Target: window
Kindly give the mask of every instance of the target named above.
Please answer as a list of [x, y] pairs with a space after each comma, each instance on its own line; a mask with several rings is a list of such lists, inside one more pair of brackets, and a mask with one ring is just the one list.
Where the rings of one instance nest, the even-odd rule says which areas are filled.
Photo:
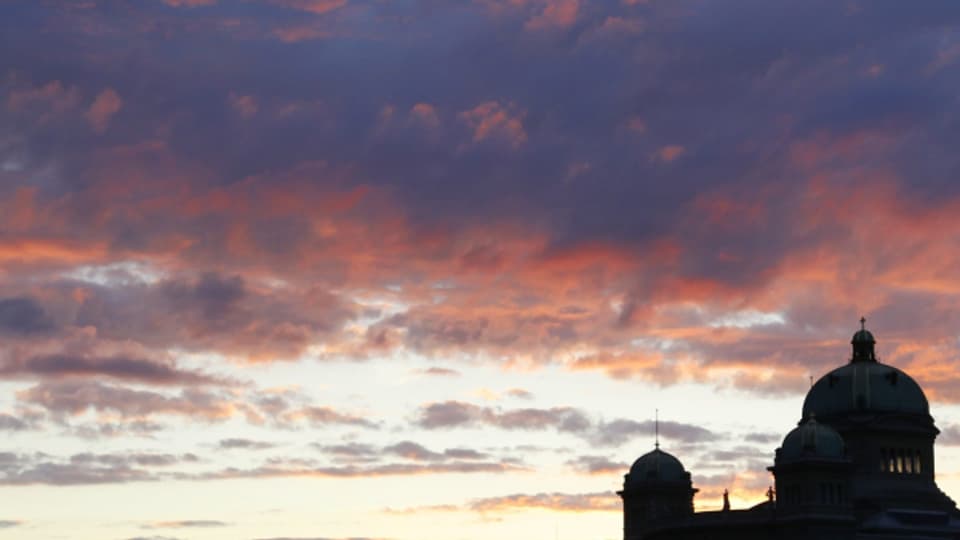
[[903, 448], [894, 449], [892, 448], [880, 447], [880, 471], [884, 472], [906, 474], [921, 474], [923, 470], [922, 463], [923, 459], [919, 449]]

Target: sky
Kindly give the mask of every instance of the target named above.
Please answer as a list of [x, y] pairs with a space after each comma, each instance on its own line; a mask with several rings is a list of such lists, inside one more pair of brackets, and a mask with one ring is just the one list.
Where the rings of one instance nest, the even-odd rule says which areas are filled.
[[775, 449], [798, 421], [810, 381], [849, 361], [851, 336], [865, 315], [882, 361], [903, 369], [922, 384], [941, 432], [936, 448], [937, 483], [951, 496], [960, 497], [960, 80], [960, 4], [954, 1], [410, 0], [0, 0], [0, 539], [341, 540], [620, 539], [619, 488], [632, 460], [654, 448], [654, 418], [659, 415], [660, 444], [692, 472], [698, 509], [716, 509], [726, 488], [736, 509], [763, 501]]

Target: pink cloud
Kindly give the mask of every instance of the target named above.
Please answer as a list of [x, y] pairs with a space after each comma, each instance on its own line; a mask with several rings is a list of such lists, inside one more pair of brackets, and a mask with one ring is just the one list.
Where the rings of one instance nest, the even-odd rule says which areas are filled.
[[242, 95], [232, 92], [228, 96], [228, 103], [244, 118], [249, 118], [253, 116], [258, 112], [259, 108], [257, 101], [253, 96], [247, 95]]
[[667, 145], [660, 148], [657, 152], [657, 157], [662, 161], [667, 162], [671, 162], [675, 160], [685, 153], [685, 147], [678, 145]]
[[607, 34], [634, 34], [642, 31], [644, 27], [643, 21], [638, 19], [634, 19], [612, 16], [608, 16], [600, 26], [598, 30], [602, 33]]
[[579, 8], [579, 0], [546, 0], [546, 3], [542, 11], [528, 20], [524, 27], [529, 30], [540, 30], [554, 28], [565, 28], [574, 24], [577, 19]]
[[628, 119], [625, 124], [626, 129], [632, 132], [639, 134], [646, 132], [647, 127], [645, 121], [641, 117], [637, 116], [633, 116]]
[[518, 109], [512, 104], [504, 105], [496, 101], [488, 101], [478, 105], [472, 109], [460, 113], [459, 117], [473, 130], [473, 142], [479, 142], [490, 139], [498, 138], [505, 141], [514, 148], [522, 146], [527, 140], [527, 134], [523, 125], [524, 111]]
[[217, 0], [164, 0], [165, 4], [175, 7], [194, 7], [212, 5], [216, 4]]
[[328, 30], [311, 26], [300, 25], [300, 26], [281, 27], [273, 30], [273, 35], [278, 39], [286, 43], [293, 43], [328, 38], [334, 35]]
[[435, 129], [439, 127], [440, 123], [440, 119], [435, 107], [427, 103], [417, 103], [410, 109], [410, 116], [412, 120], [428, 128]]
[[32, 110], [38, 112], [42, 121], [74, 108], [79, 102], [79, 92], [76, 87], [68, 87], [58, 80], [50, 81], [40, 86], [18, 85], [16, 80], [8, 81], [13, 88], [7, 95], [6, 105], [8, 110], [15, 111], [21, 111]]
[[274, 3], [290, 8], [304, 11], [320, 15], [339, 9], [347, 4], [347, 0], [274, 0]]
[[107, 88], [98, 95], [87, 111], [85, 115], [92, 128], [98, 133], [103, 133], [107, 128], [112, 117], [122, 108], [123, 102], [119, 95], [111, 88]]

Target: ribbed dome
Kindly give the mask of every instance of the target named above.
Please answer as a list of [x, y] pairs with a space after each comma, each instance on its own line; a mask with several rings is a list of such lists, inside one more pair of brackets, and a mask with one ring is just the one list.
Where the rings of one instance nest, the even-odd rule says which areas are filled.
[[806, 422], [794, 429], [785, 437], [777, 457], [778, 462], [787, 462], [813, 458], [828, 459], [840, 459], [844, 457], [844, 442], [841, 436], [830, 427], [816, 422], [814, 418], [809, 418]]
[[637, 459], [632, 466], [625, 480], [626, 485], [649, 482], [690, 482], [690, 476], [678, 459], [672, 455], [657, 448]]
[[921, 388], [914, 380], [901, 370], [878, 362], [855, 362], [835, 369], [817, 381], [808, 393], [804, 401], [802, 414], [804, 418], [814, 415], [822, 417], [853, 412], [899, 412], [929, 415], [928, 402]]
[[807, 418], [813, 415], [821, 417], [858, 412], [897, 412], [929, 415], [929, 405], [921, 388], [914, 380], [901, 370], [878, 362], [874, 351], [875, 337], [865, 327], [865, 319], [861, 318], [861, 329], [854, 334], [851, 340], [853, 351], [850, 363], [832, 371], [817, 381], [809, 391], [803, 403], [802, 417]]

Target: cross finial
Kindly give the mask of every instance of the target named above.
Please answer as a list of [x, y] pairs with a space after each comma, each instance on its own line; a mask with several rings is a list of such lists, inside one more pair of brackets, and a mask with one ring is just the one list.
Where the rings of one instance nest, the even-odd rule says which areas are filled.
[[865, 317], [862, 316], [860, 319], [861, 326], [861, 330], [865, 330], [865, 323], [866, 321]]
[[655, 409], [655, 448], [658, 449], [659, 447], [659, 426], [658, 413], [658, 409]]

